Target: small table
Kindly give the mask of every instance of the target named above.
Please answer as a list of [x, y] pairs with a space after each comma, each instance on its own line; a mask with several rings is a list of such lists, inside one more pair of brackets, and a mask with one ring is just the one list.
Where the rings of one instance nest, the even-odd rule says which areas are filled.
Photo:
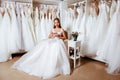
[[74, 62], [74, 68], [76, 68], [76, 60], [79, 59], [79, 64], [80, 62], [80, 48], [81, 42], [79, 41], [68, 40], [68, 53], [70, 54], [70, 47], [74, 49], [73, 55], [70, 55], [70, 59], [72, 59]]

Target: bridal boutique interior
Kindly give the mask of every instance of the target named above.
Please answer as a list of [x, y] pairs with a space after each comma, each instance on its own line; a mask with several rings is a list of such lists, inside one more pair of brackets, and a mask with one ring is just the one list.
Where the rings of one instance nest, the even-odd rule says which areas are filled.
[[[78, 32], [77, 41], [80, 41], [80, 61], [81, 62], [77, 61], [80, 65], [75, 68], [74, 69], [73, 64], [74, 64], [72, 60], [70, 60], [70, 66], [71, 70], [70, 75], [61, 75], [48, 79], [49, 80], [120, 80], [120, 42], [120, 21], [120, 1], [118, 0], [0, 0], [0, 38], [1, 36], [0, 43], [1, 46], [0, 51], [0, 80], [44, 80], [40, 78], [32, 75], [30, 75], [24, 72], [13, 69], [11, 67], [13, 64], [15, 62], [41, 42], [41, 40], [47, 39], [49, 34], [53, 28], [54, 24], [53, 21], [56, 17], [60, 19], [62, 28], [67, 32], [67, 38], [68, 39], [63, 42], [68, 42], [68, 41], [73, 39], [72, 33], [74, 32]], [[69, 43], [65, 43], [67, 49]]]

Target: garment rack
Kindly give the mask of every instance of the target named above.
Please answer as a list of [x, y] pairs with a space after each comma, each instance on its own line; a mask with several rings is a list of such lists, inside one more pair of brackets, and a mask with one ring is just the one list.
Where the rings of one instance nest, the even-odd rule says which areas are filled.
[[48, 2], [43, 1], [45, 2], [33, 1], [33, 3], [41, 4], [48, 5], [58, 5], [58, 3], [57, 2], [47, 1]]
[[23, 1], [17, 0], [13, 0], [15, 1], [9, 0], [5, 0], [0, 2], [13, 2], [17, 3], [15, 2], [26, 3], [32, 3], [33, 0], [25, 1], [21, 0]]

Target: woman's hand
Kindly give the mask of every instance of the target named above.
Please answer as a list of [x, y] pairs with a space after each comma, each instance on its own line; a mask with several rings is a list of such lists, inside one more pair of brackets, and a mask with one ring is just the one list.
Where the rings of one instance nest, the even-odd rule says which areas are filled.
[[52, 31], [49, 35], [49, 38], [52, 38], [53, 37], [53, 33]]
[[57, 34], [54, 36], [60, 38], [60, 35]]

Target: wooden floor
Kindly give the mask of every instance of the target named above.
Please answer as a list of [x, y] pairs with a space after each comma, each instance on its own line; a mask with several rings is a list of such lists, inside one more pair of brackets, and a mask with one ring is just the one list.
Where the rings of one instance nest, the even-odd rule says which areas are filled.
[[[66, 76], [62, 75], [60, 75], [56, 77], [49, 79], [46, 80], [120, 80], [120, 75], [111, 75], [106, 73], [105, 68], [106, 68], [104, 63], [103, 63], [93, 60], [86, 58], [82, 58], [81, 61], [81, 65], [75, 69], [73, 71], [73, 68], [71, 68], [71, 74]], [[41, 78], [34, 76], [29, 75], [21, 71], [16, 70], [11, 68], [11, 65], [22, 56], [16, 56], [11, 60], [7, 62], [1, 63], [0, 64], [0, 80], [42, 80]]]

